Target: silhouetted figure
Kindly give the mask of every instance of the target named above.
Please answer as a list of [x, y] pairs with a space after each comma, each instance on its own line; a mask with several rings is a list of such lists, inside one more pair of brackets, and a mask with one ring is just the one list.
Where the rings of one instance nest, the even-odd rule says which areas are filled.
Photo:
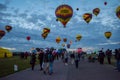
[[77, 53], [75, 53], [75, 67], [78, 68], [79, 64], [78, 66], [79, 58], [79, 54]]
[[40, 70], [43, 70], [43, 66], [42, 68], [43, 62], [44, 54], [43, 50], [40, 50], [38, 54], [38, 58], [40, 65]]
[[101, 50], [100, 49], [98, 57], [99, 59], [100, 64], [104, 64], [104, 59], [105, 55], [103, 51]]
[[34, 68], [36, 60], [36, 55], [33, 53], [32, 53], [30, 62], [31, 66], [31, 69], [34, 70]]
[[7, 58], [7, 53], [5, 51], [4, 57]]
[[112, 50], [107, 49], [106, 53], [107, 59], [109, 64], [111, 64], [111, 60], [112, 54]]
[[116, 70], [120, 71], [120, 49], [115, 49], [115, 54], [116, 64], [116, 68], [117, 66]]

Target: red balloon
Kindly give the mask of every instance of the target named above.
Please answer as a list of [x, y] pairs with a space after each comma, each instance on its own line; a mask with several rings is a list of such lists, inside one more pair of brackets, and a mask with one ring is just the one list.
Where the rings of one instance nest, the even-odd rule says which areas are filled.
[[31, 38], [32, 37], [28, 36], [25, 38], [29, 41]]
[[1, 30], [0, 31], [0, 39], [6, 34], [5, 31]]

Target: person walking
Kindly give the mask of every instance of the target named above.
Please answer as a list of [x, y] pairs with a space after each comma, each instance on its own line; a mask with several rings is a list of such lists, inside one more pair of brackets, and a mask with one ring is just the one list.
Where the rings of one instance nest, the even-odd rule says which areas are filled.
[[49, 67], [49, 74], [50, 76], [53, 72], [53, 67], [54, 57], [52, 53], [53, 51], [51, 48], [48, 55]]
[[79, 60], [79, 55], [76, 51], [75, 56], [75, 66], [77, 70], [78, 68], [79, 64], [78, 66]]
[[43, 73], [45, 74], [49, 73], [49, 63], [48, 59], [49, 49], [45, 50], [43, 59], [44, 63], [43, 68], [44, 66]]
[[30, 62], [31, 66], [31, 69], [34, 70], [34, 68], [36, 60], [36, 55], [33, 53], [31, 56]]
[[43, 66], [43, 60], [44, 54], [43, 50], [40, 50], [38, 53], [38, 58], [40, 66], [40, 70], [43, 70], [42, 64]]

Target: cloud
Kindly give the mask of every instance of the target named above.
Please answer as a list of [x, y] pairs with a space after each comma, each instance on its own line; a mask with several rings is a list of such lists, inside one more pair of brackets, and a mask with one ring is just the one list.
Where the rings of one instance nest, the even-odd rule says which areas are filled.
[[7, 47], [3, 47], [1, 48], [7, 49], [11, 51], [17, 50], [15, 49], [17, 48], [13, 48], [9, 47], [11, 48]]
[[110, 41], [106, 43], [100, 43], [96, 45], [113, 45], [120, 44], [120, 42], [112, 42]]
[[7, 7], [6, 5], [0, 3], [0, 11], [4, 11], [8, 8]]

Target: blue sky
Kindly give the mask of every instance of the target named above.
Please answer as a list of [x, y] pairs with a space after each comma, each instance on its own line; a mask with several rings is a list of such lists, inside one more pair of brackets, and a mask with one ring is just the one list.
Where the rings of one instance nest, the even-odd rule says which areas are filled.
[[[8, 48], [8, 49], [20, 51], [27, 51], [31, 49], [29, 48], [36, 47], [44, 47], [42, 48], [49, 47], [53, 47], [58, 48], [63, 46], [60, 45], [64, 43], [62, 40], [58, 45], [55, 41], [56, 37], [60, 35], [61, 39], [66, 38], [69, 40], [65, 43], [67, 44], [72, 40], [73, 44], [72, 42], [71, 48], [76, 48], [81, 47], [85, 50], [97, 50], [103, 48], [107, 49], [109, 48], [111, 49], [120, 48], [120, 35], [119, 37], [120, 31], [120, 19], [118, 19], [115, 13], [116, 8], [120, 5], [120, 0], [5, 0], [0, 0], [0, 30], [5, 30], [5, 25], [10, 25], [14, 28], [10, 31], [12, 32], [6, 33], [6, 35], [1, 39], [0, 40], [0, 47]], [[66, 4], [70, 5], [73, 9], [73, 15], [71, 19], [67, 24], [66, 28], [63, 28], [63, 25], [59, 22], [56, 21], [55, 10], [60, 4]], [[82, 17], [84, 13], [92, 13], [93, 8], [100, 8], [100, 12], [98, 16], [93, 15], [93, 17], [89, 24], [88, 24], [84, 21]], [[45, 40], [41, 37], [43, 27], [49, 27], [51, 30], [51, 32]], [[109, 40], [105, 38], [104, 33], [104, 32], [108, 31], [112, 31], [112, 35]], [[77, 34], [81, 34], [83, 36], [81, 40], [79, 42], [75, 42], [75, 38]], [[31, 40], [29, 41], [26, 40], [26, 36], [31, 36]], [[108, 3], [105, 7], [104, 3], [105, 1]], [[77, 12], [76, 8], [80, 8]]]

